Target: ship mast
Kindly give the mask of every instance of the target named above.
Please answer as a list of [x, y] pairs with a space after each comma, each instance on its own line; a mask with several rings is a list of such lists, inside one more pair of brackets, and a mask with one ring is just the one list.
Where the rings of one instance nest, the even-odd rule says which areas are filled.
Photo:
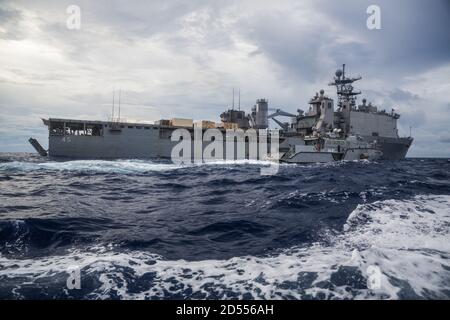
[[115, 121], [114, 120], [115, 99], [115, 89], [113, 89], [112, 107], [111, 122]]
[[338, 69], [335, 74], [334, 81], [329, 83], [330, 86], [335, 86], [337, 90], [338, 100], [338, 105], [340, 109], [347, 102], [349, 102], [351, 106], [355, 106], [355, 100], [357, 95], [362, 93], [359, 91], [353, 91], [354, 88], [352, 84], [357, 81], [363, 78], [361, 76], [352, 78], [345, 77], [345, 64], [343, 64], [342, 70]]
[[121, 108], [121, 90], [120, 88], [119, 95], [119, 102], [118, 113], [118, 117], [117, 122], [120, 122]]

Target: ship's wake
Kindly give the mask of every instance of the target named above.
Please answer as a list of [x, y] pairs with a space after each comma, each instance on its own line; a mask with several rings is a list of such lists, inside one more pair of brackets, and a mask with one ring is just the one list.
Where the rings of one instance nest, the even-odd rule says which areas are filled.
[[[8, 161], [4, 159], [0, 164], [0, 172], [6, 173], [25, 172], [43, 172], [41, 173], [50, 172], [77, 173], [88, 174], [144, 174], [150, 172], [162, 172], [178, 170], [185, 170], [200, 167], [210, 167], [233, 168], [243, 166], [253, 166], [257, 168], [274, 165], [274, 161], [264, 160], [206, 160], [200, 163], [176, 164], [167, 159], [152, 159], [154, 160], [132, 159], [104, 160], [79, 160], [57, 161]], [[357, 162], [355, 161], [338, 161], [340, 162], [300, 164], [276, 163], [281, 167], [290, 167], [313, 168], [344, 166], [347, 164]], [[376, 164], [376, 162], [366, 160], [356, 161], [362, 165], [367, 164]]]
[[[63, 255], [32, 259], [16, 259], [0, 256], [0, 292], [3, 298], [100, 298], [145, 299], [178, 298], [190, 299], [243, 298], [265, 299], [366, 298], [450, 298], [450, 245], [449, 241], [450, 209], [450, 195], [421, 195], [408, 200], [385, 200], [359, 205], [348, 218], [342, 232], [325, 234], [322, 241], [302, 247], [293, 247], [282, 251], [275, 255], [262, 257], [244, 256], [223, 260], [188, 261], [184, 260], [167, 260], [160, 256], [143, 251], [118, 251], [113, 244], [87, 249], [75, 249]], [[67, 290], [66, 283], [69, 267], [79, 267], [81, 276], [81, 290]], [[368, 286], [368, 269], [376, 267], [381, 271], [378, 287]]]
[[70, 161], [57, 161], [35, 162], [13, 161], [0, 164], [0, 171], [20, 171], [29, 172], [46, 171], [69, 172], [75, 172], [91, 174], [94, 173], [110, 173], [125, 174], [142, 173], [154, 171], [165, 171], [178, 169], [182, 167], [166, 162], [156, 162], [148, 160], [72, 160]]

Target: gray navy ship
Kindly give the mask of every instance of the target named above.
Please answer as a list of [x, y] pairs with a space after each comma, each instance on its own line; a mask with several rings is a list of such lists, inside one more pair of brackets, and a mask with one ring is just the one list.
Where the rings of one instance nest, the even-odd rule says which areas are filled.
[[[248, 115], [245, 111], [233, 107], [220, 115], [221, 123], [209, 121], [195, 122], [191, 119], [181, 119], [161, 120], [154, 123], [127, 122], [113, 116], [109, 121], [83, 120], [51, 118], [43, 120], [49, 131], [48, 151], [44, 149], [37, 140], [30, 138], [30, 142], [41, 155], [46, 156], [82, 159], [170, 158], [173, 147], [179, 142], [171, 140], [172, 133], [177, 129], [183, 128], [193, 133], [197, 125], [204, 131], [213, 128], [218, 129], [226, 135], [233, 131], [255, 129], [259, 132], [265, 129], [270, 136], [269, 119], [273, 120], [279, 127], [279, 152], [276, 158], [284, 162], [300, 163], [368, 159], [404, 160], [413, 139], [412, 137], [399, 137], [397, 126], [397, 122], [400, 117], [393, 109], [389, 112], [382, 110], [363, 99], [361, 104], [356, 104], [357, 96], [362, 93], [354, 90], [353, 83], [362, 77], [346, 77], [344, 64], [342, 69], [337, 70], [333, 80], [329, 85], [337, 88], [337, 104], [321, 90], [309, 100], [309, 108], [305, 111], [300, 109], [294, 114], [278, 109], [270, 109], [266, 99], [258, 99]], [[290, 121], [284, 122], [278, 117], [285, 117]], [[270, 144], [268, 148], [270, 154]]]

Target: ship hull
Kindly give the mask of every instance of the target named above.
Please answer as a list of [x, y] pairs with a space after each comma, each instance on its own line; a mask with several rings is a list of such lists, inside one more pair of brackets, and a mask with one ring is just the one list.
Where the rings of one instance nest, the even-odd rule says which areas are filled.
[[414, 139], [410, 137], [400, 138], [379, 137], [365, 136], [364, 139], [369, 142], [375, 142], [379, 145], [381, 150], [383, 154], [381, 158], [383, 160], [403, 160], [406, 156], [409, 149]]
[[[63, 157], [79, 159], [121, 159], [144, 158], [170, 158], [173, 147], [179, 142], [172, 142], [169, 138], [160, 138], [157, 132], [149, 132], [148, 134], [138, 135], [130, 135], [123, 132], [120, 136], [114, 134], [95, 137], [83, 136], [49, 136], [49, 156], [56, 157]], [[383, 154], [381, 159], [386, 160], [400, 160], [404, 159], [412, 142], [412, 138], [387, 138], [377, 137], [377, 140], [367, 136], [365, 140], [372, 142], [376, 140]]]
[[[134, 159], [157, 158], [172, 158], [172, 150], [181, 141], [172, 141], [171, 138], [174, 128], [163, 128], [153, 125], [147, 125], [145, 129], [132, 129], [127, 126], [119, 131], [115, 131], [105, 130], [102, 135], [96, 136], [70, 135], [49, 135], [49, 145], [48, 154], [52, 157], [61, 157], [75, 159]], [[233, 144], [234, 150], [227, 152], [227, 143], [225, 139], [223, 142], [223, 157], [234, 159], [250, 159], [250, 149], [248, 141], [244, 143], [244, 150], [238, 150], [238, 143]], [[201, 145], [201, 153], [205, 159], [215, 160], [213, 155], [204, 154], [205, 150], [212, 142], [203, 141]], [[193, 158], [195, 153], [194, 141], [192, 140], [190, 153]], [[270, 140], [265, 145], [267, 149], [266, 153], [270, 153]], [[256, 145], [256, 154], [260, 156], [260, 150], [261, 146]]]
[[121, 159], [144, 158], [169, 158], [171, 155], [171, 151], [176, 142], [173, 142], [169, 139], [162, 139], [157, 136], [150, 135], [146, 136], [128, 136], [124, 135], [119, 137], [108, 137], [107, 135], [99, 137], [73, 136], [49, 136], [49, 156], [56, 157], [64, 157], [78, 159]]
[[[62, 157], [80, 159], [120, 159], [143, 158], [171, 158], [173, 148], [180, 142], [170, 140], [177, 127], [171, 127], [147, 124], [122, 124], [113, 126], [108, 122], [87, 121], [75, 122], [71, 120], [58, 119], [43, 122], [49, 125], [49, 155], [53, 157]], [[370, 136], [361, 136], [367, 142], [376, 142], [383, 154], [382, 159], [389, 160], [400, 160], [404, 159], [413, 140], [412, 138], [394, 138]], [[280, 137], [280, 152], [288, 150], [289, 145], [298, 145], [302, 137], [285, 137]], [[93, 132], [88, 130], [67, 130], [67, 123], [71, 124], [73, 129], [77, 129], [91, 127], [97, 130]], [[249, 145], [245, 143], [244, 159], [249, 157]], [[237, 144], [234, 144], [234, 155], [238, 155]], [[194, 146], [192, 142], [191, 154], [194, 155]], [[203, 142], [203, 150], [209, 143]], [[267, 143], [268, 151], [269, 152], [271, 143]], [[224, 152], [226, 152], [226, 144], [224, 140]], [[192, 136], [194, 130], [189, 129]]]

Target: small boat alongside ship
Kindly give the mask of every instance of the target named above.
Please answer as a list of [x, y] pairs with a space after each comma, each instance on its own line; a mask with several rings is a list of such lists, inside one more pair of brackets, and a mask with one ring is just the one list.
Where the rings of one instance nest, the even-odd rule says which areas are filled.
[[355, 136], [351, 136], [346, 139], [331, 139], [333, 138], [324, 139], [316, 137], [305, 137], [304, 142], [306, 144], [296, 144], [291, 146], [290, 150], [283, 154], [279, 161], [289, 163], [318, 163], [340, 161], [371, 160], [377, 160], [381, 159], [383, 154], [379, 147], [374, 143], [363, 142], [361, 138]]

